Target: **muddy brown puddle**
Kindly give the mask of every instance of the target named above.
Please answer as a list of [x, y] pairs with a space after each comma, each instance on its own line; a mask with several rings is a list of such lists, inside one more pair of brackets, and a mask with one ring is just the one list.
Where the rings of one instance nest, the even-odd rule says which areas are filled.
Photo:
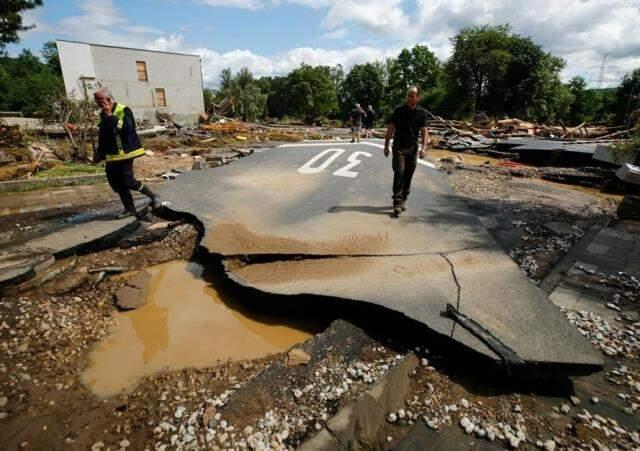
[[172, 371], [190, 367], [198, 368], [215, 366], [221, 362], [260, 358], [287, 350], [294, 345], [305, 341], [323, 328], [326, 324], [294, 324], [286, 318], [244, 314], [251, 312], [229, 307], [242, 300], [229, 300], [214, 286], [202, 278], [204, 268], [196, 263], [176, 261], [149, 268], [153, 276], [148, 292], [146, 305], [134, 311], [115, 314], [119, 323], [106, 339], [97, 345], [89, 356], [89, 364], [82, 376], [83, 382], [98, 396], [105, 397], [132, 390], [141, 378], [162, 371]]

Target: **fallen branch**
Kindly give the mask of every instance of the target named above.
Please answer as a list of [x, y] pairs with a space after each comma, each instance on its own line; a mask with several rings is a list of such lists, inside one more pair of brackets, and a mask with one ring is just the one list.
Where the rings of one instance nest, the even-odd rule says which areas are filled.
[[568, 132], [562, 135], [561, 138], [564, 138], [571, 135], [575, 132], [581, 129], [585, 124], [585, 122], [582, 122], [580, 125], [572, 129]]

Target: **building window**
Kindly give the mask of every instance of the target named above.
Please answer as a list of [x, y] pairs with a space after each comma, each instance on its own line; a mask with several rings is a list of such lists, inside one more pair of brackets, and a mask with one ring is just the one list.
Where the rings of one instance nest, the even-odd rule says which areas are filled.
[[140, 61], [136, 61], [137, 76], [139, 81], [148, 81], [148, 77], [147, 73], [146, 62]]
[[167, 106], [166, 101], [165, 90], [162, 88], [157, 88], [155, 89], [156, 99], [156, 105], [159, 107], [165, 107]]

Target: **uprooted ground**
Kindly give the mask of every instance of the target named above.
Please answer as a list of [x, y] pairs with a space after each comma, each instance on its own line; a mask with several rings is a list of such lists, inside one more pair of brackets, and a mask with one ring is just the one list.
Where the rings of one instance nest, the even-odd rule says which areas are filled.
[[[90, 350], [114, 327], [114, 292], [125, 283], [125, 278], [107, 278], [94, 288], [94, 278], [86, 269], [117, 264], [133, 272], [165, 261], [190, 259], [197, 248], [197, 232], [190, 224], [178, 224], [161, 240], [132, 247], [118, 247], [76, 257], [72, 270], [36, 288], [5, 296], [0, 303], [0, 442], [5, 449], [103, 449], [161, 449], [182, 446], [237, 447], [248, 446], [293, 447], [314, 433], [342, 406], [353, 399], [408, 352], [415, 352], [421, 363], [411, 378], [411, 386], [403, 411], [393, 412], [373, 448], [391, 449], [417, 420], [438, 432], [470, 428], [470, 436], [458, 435], [457, 446], [465, 446], [492, 438], [504, 446], [542, 443], [546, 447], [597, 447], [598, 442], [612, 448], [626, 449], [638, 446], [636, 409], [640, 403], [640, 378], [637, 349], [607, 360], [606, 371], [571, 381], [560, 379], [534, 384], [484, 376], [457, 362], [459, 356], [435, 344], [414, 342], [387, 324], [383, 333], [371, 339], [347, 362], [341, 348], [327, 349], [313, 373], [280, 381], [281, 399], [271, 405], [227, 405], [237, 392], [254, 389], [250, 383], [268, 368], [282, 363], [286, 355], [280, 354], [253, 361], [231, 362], [205, 369], [188, 369], [146, 377], [131, 391], [104, 400], [95, 396], [79, 381]], [[532, 280], [539, 281], [599, 215], [614, 213], [618, 197], [512, 175], [504, 169], [461, 164], [442, 167], [451, 186], [468, 200], [483, 222]], [[577, 233], [559, 236], [544, 225], [556, 221], [571, 224]], [[28, 218], [17, 218], [12, 223], [29, 223]], [[348, 319], [359, 327], [357, 316]], [[580, 399], [569, 397], [578, 392]], [[581, 413], [584, 407], [592, 413]]]

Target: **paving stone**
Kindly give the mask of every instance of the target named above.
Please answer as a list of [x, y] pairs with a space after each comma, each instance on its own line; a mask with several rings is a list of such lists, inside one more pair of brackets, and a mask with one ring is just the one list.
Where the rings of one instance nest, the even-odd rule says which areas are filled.
[[576, 234], [577, 230], [573, 228], [571, 224], [564, 222], [556, 221], [552, 221], [554, 222], [549, 222], [544, 224], [545, 227], [549, 229], [555, 233], [559, 235], [565, 235]]
[[586, 251], [593, 254], [600, 255], [605, 255], [610, 250], [610, 246], [599, 244], [592, 243], [587, 247]]
[[383, 409], [369, 394], [365, 393], [357, 400], [344, 407], [327, 422], [327, 427], [340, 442], [345, 447], [352, 449], [357, 442], [367, 443], [374, 439], [386, 420], [386, 413]]
[[619, 239], [614, 241], [611, 245], [614, 248], [633, 250], [635, 243], [635, 241], [628, 239]]
[[390, 370], [386, 375], [367, 392], [386, 412], [396, 411], [404, 407], [404, 398], [410, 383], [409, 374], [415, 369], [418, 364], [417, 357], [412, 353], [405, 357], [403, 361]]
[[[470, 449], [484, 451], [496, 451], [504, 449], [499, 441], [494, 442], [490, 442], [485, 439], [480, 439], [472, 437], [463, 433], [462, 429], [458, 427], [451, 427], [441, 432], [437, 432], [430, 429], [420, 420], [396, 446], [391, 449], [394, 451], [412, 451], [416, 450], [425, 451], [457, 450]], [[473, 447], [469, 447], [471, 442], [474, 443]]]
[[580, 297], [581, 293], [579, 290], [565, 286], [566, 285], [560, 285], [550, 294], [549, 298], [553, 303], [559, 307], [570, 309], [574, 309], [574, 306]]
[[638, 278], [640, 278], [640, 262], [630, 262], [625, 266], [624, 271]]
[[307, 440], [298, 447], [298, 451], [332, 451], [346, 449], [341, 444], [327, 429], [323, 428], [322, 430], [309, 439]]
[[[571, 269], [567, 272], [572, 275], [584, 275], [586, 271], [591, 271], [598, 272], [598, 266], [595, 264], [588, 263], [580, 261], [576, 261], [571, 267]], [[581, 267], [584, 268], [585, 269], [581, 269]]]
[[622, 260], [626, 260], [633, 251], [632, 249], [627, 248], [615, 247], [611, 247], [607, 253], [608, 256]]

